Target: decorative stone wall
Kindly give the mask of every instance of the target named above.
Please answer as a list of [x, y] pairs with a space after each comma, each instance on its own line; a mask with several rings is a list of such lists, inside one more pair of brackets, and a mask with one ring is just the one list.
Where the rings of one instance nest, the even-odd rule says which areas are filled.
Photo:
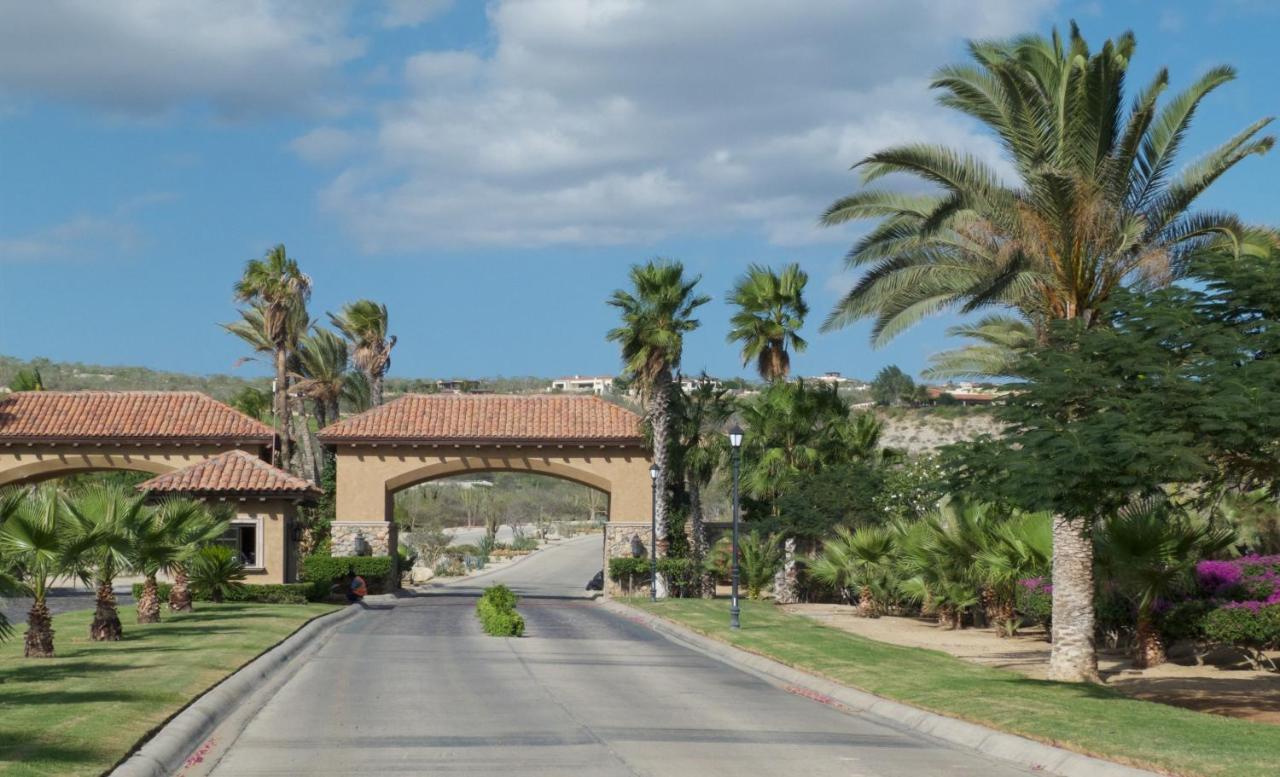
[[609, 559], [619, 557], [632, 557], [636, 555], [635, 550], [640, 550], [640, 557], [647, 557], [649, 553], [651, 534], [651, 524], [647, 522], [611, 522], [604, 524], [604, 551], [603, 566], [605, 577], [604, 592], [606, 596], [633, 595], [648, 591], [647, 581], [633, 589], [624, 589], [619, 581], [613, 580], [609, 575]]
[[[384, 556], [394, 554], [395, 544], [395, 525], [390, 522], [366, 522], [334, 521], [331, 525], [331, 555], [335, 557], [345, 557], [361, 555]], [[358, 538], [363, 538], [369, 549], [362, 554], [359, 548], [360, 543]]]

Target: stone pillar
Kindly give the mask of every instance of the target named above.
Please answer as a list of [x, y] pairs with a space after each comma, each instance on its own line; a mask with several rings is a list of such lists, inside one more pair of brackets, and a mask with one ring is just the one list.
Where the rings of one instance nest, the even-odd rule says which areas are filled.
[[609, 558], [633, 557], [636, 549], [640, 549], [642, 557], [648, 558], [651, 544], [651, 524], [647, 522], [618, 522], [610, 521], [604, 525], [603, 552], [604, 592], [606, 596], [635, 595], [649, 591], [647, 582], [629, 590], [624, 589], [622, 581], [613, 580], [609, 574]]
[[335, 557], [345, 557], [361, 555], [359, 547], [361, 538], [370, 549], [362, 555], [381, 556], [392, 555], [396, 552], [396, 538], [395, 525], [390, 522], [373, 522], [333, 521], [331, 525], [331, 555]]

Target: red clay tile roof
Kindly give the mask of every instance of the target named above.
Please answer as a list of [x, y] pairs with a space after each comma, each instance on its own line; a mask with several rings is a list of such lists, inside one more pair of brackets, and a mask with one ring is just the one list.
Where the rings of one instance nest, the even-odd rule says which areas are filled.
[[122, 441], [162, 442], [186, 441], [269, 444], [274, 436], [271, 428], [199, 392], [178, 392], [36, 391], [0, 395], [0, 441], [47, 442]]
[[233, 449], [204, 461], [148, 480], [137, 486], [140, 491], [172, 493], [229, 494], [276, 494], [284, 496], [318, 496], [321, 492], [309, 481], [277, 468], [242, 450]]
[[319, 435], [321, 442], [429, 442], [510, 443], [525, 442], [552, 443], [641, 444], [643, 440], [639, 417], [634, 413], [593, 396], [535, 395], [428, 395], [410, 394], [398, 398], [384, 405], [325, 428]]

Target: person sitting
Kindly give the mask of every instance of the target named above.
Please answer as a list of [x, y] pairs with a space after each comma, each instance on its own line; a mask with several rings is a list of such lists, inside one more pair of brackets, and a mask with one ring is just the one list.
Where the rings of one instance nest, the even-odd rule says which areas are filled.
[[367, 590], [366, 581], [356, 573], [354, 567], [350, 567], [347, 574], [349, 581], [347, 588], [346, 596], [349, 603], [357, 603], [362, 601], [367, 594]]

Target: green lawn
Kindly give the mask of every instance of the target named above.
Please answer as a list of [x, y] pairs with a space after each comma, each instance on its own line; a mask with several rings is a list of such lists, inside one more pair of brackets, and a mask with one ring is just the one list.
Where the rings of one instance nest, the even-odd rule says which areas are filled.
[[1228, 718], [1132, 699], [1106, 688], [1032, 680], [1012, 672], [974, 665], [940, 652], [896, 646], [859, 637], [782, 611], [770, 603], [744, 602], [741, 631], [729, 631], [726, 600], [671, 600], [652, 604], [647, 600], [627, 600], [630, 604], [672, 620], [708, 636], [877, 695], [1101, 757], [1178, 774], [1272, 777], [1280, 773], [1280, 727]]
[[195, 613], [177, 615], [163, 614], [163, 623], [145, 626], [133, 625], [133, 608], [121, 608], [126, 637], [118, 643], [93, 643], [87, 638], [91, 609], [59, 615], [54, 619], [56, 659], [22, 659], [22, 624], [11, 640], [0, 645], [0, 775], [99, 775], [127, 754], [136, 742], [199, 694], [291, 633], [310, 619], [337, 608], [327, 605], [198, 604]]

